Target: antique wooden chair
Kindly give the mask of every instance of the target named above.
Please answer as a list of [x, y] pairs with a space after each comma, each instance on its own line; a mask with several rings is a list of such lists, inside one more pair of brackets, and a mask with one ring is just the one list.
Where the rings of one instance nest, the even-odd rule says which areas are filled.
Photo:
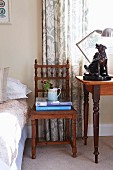
[[[31, 110], [31, 115], [32, 133], [32, 158], [35, 159], [36, 157], [36, 146], [38, 145], [57, 144], [71, 144], [72, 148], [72, 156], [75, 157], [76, 157], [77, 150], [76, 147], [76, 112], [72, 106], [71, 110], [61, 110], [55, 111], [57, 110], [49, 111], [36, 111], [35, 104]], [[39, 65], [37, 64], [37, 60], [35, 60], [34, 68], [35, 70], [35, 74], [34, 78], [35, 84], [35, 98], [41, 95], [44, 96], [44, 90], [42, 86], [41, 85], [41, 81], [44, 80], [52, 80], [57, 83], [55, 85], [59, 87], [58, 82], [60, 81], [61, 85], [62, 83], [61, 92], [61, 97], [63, 97], [66, 101], [70, 101], [69, 96], [69, 62], [67, 59], [67, 63], [64, 65]], [[45, 119], [43, 120], [50, 119], [65, 119], [65, 136], [66, 136], [64, 141], [48, 141], [45, 139], [44, 141], [40, 141], [39, 139], [38, 132], [38, 121], [41, 119]]]

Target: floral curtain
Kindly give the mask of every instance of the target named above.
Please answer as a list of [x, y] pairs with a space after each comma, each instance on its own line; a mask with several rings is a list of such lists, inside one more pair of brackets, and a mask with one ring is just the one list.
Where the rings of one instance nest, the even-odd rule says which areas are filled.
[[[82, 129], [83, 107], [83, 98], [82, 87], [77, 81], [75, 77], [77, 75], [81, 75], [82, 73], [82, 69], [83, 61], [82, 56], [79, 52], [79, 51], [76, 47], [76, 43], [86, 35], [87, 27], [87, 0], [43, 0], [43, 11], [42, 9], [43, 18], [42, 22], [43, 26], [43, 64], [54, 64], [58, 63], [61, 64], [66, 63], [67, 58], [69, 59], [70, 63], [70, 74], [71, 86], [70, 84], [71, 92], [71, 97], [73, 104], [74, 107], [77, 111], [77, 135], [78, 137], [82, 136]], [[58, 137], [62, 141], [64, 137], [63, 130], [63, 121], [62, 119], [56, 120], [57, 119], [51, 120], [46, 120], [46, 139], [50, 141], [50, 136], [52, 141], [58, 140]]]

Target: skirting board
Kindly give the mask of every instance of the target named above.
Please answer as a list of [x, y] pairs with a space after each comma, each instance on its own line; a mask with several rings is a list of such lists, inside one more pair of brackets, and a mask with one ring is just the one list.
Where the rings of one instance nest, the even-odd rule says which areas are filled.
[[[100, 124], [99, 127], [99, 136], [113, 136], [113, 124]], [[89, 124], [88, 127], [88, 136], [93, 136], [93, 124]]]
[[28, 128], [27, 131], [27, 138], [31, 138], [32, 134], [31, 136], [32, 132], [31, 134], [31, 125], [28, 125], [27, 128]]
[[[99, 127], [99, 136], [113, 136], [113, 124], [100, 124]], [[93, 126], [94, 125], [90, 124], [88, 126], [88, 136], [93, 136]], [[31, 138], [31, 125], [29, 125], [28, 128], [28, 138]], [[41, 135], [42, 134], [39, 134], [39, 138]]]

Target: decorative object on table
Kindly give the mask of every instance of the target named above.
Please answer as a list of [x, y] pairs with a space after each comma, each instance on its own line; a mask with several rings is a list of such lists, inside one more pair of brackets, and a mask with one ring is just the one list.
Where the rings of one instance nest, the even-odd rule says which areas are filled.
[[106, 46], [105, 46], [101, 44], [96, 44], [96, 48], [98, 49], [98, 53], [97, 51], [93, 57], [93, 58], [92, 62], [88, 65], [90, 66], [84, 65], [84, 67], [88, 73], [89, 74], [85, 73], [84, 72], [84, 77], [83, 75], [84, 80], [111, 80], [111, 78], [108, 74], [107, 61], [108, 60], [107, 57], [105, 50], [106, 48], [107, 50]]
[[61, 89], [59, 88], [52, 88], [54, 89], [49, 89], [48, 92], [48, 101], [58, 101], [58, 97], [59, 97], [61, 93]]
[[0, 0], [0, 24], [9, 24], [11, 19], [11, 13], [10, 15], [11, 11], [11, 0]]
[[43, 84], [43, 88], [45, 91], [49, 91], [48, 90], [53, 88], [53, 83], [49, 80], [41, 80], [42, 86]]
[[111, 78], [108, 74], [107, 61], [107, 56], [105, 50], [106, 48], [107, 47], [101, 44], [96, 44], [96, 47], [98, 50], [93, 57], [93, 61], [91, 63], [90, 61], [81, 48], [80, 48], [79, 44], [82, 42], [92, 34], [95, 32], [99, 33], [100, 34], [102, 35], [100, 36], [107, 37], [113, 37], [113, 29], [109, 28], [107, 28], [102, 31], [103, 30], [95, 30], [93, 31], [89, 34], [76, 44], [79, 49], [85, 57], [90, 64], [88, 65], [90, 66], [84, 65], [84, 67], [88, 73], [89, 74], [85, 73], [84, 74], [83, 79], [85, 80], [102, 81], [111, 80]]
[[51, 101], [57, 101], [59, 96], [60, 96], [61, 92], [61, 89], [59, 88], [54, 88], [53, 86], [53, 82], [52, 82], [49, 80], [42, 80], [41, 82], [43, 85], [44, 90], [48, 92], [48, 100]]

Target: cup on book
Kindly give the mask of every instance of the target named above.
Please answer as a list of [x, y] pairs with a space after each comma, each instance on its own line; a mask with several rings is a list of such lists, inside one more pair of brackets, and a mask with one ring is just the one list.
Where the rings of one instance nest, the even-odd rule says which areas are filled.
[[61, 92], [61, 89], [59, 88], [52, 88], [54, 89], [49, 89], [48, 92], [48, 100], [51, 101], [57, 101], [59, 96], [60, 96]]

